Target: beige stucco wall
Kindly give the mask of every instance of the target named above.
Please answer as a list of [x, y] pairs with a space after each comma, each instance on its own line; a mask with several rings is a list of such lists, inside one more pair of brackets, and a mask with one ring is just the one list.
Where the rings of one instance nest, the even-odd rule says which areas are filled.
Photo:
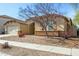
[[30, 34], [34, 35], [35, 31], [35, 24], [33, 20], [28, 20], [30, 21], [26, 21], [26, 24], [28, 24], [28, 34]]
[[29, 23], [29, 29], [28, 27], [29, 31], [29, 34], [34, 34], [35, 32], [35, 23], [31, 23], [30, 25]]
[[[64, 31], [65, 27], [64, 21], [65, 23], [64, 19], [60, 18], [57, 18], [55, 19], [56, 23], [54, 26], [54, 30], [53, 28], [52, 31]], [[42, 28], [39, 23], [35, 23], [35, 31], [43, 31]]]
[[35, 31], [42, 31], [42, 28], [39, 23], [35, 23]]
[[23, 33], [28, 34], [28, 25], [26, 24], [20, 24], [20, 29]]
[[[55, 21], [56, 21], [56, 26], [57, 26], [56, 30], [59, 31], [64, 31], [65, 29], [65, 23], [64, 25], [65, 21], [64, 18], [62, 18], [58, 17]], [[54, 31], [55, 31], [55, 30], [54, 29]]]

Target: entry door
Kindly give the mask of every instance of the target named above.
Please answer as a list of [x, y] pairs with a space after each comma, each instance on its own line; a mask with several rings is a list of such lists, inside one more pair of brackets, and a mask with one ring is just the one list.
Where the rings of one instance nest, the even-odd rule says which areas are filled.
[[9, 26], [7, 30], [8, 30], [8, 34], [17, 34], [18, 30], [19, 30], [18, 26], [14, 25], [10, 26]]

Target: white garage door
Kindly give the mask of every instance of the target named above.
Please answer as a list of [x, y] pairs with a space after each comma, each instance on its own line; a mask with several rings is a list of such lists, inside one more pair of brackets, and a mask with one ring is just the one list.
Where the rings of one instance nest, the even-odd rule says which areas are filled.
[[9, 26], [7, 30], [8, 34], [17, 34], [17, 33], [19, 30], [18, 26], [14, 25], [10, 26]]

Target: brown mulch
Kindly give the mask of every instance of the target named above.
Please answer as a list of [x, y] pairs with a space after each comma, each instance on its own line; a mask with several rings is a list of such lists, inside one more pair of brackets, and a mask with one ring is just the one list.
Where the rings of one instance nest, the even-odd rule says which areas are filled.
[[70, 48], [79, 48], [79, 39], [78, 41], [79, 38], [70, 38], [66, 40], [66, 39], [58, 37], [57, 39], [57, 37], [53, 38], [55, 37], [47, 38], [43, 36], [35, 36], [31, 35], [27, 35], [23, 37], [21, 37], [21, 38], [17, 36], [13, 36], [2, 38], [4, 40], [17, 41], [23, 42], [32, 43], [41, 44], [55, 46], [53, 45], [58, 46], [60, 46]]
[[12, 48], [9, 48], [3, 49], [1, 43], [0, 46], [0, 51], [7, 54], [14, 56], [67, 56], [65, 55], [56, 53], [44, 51], [35, 50], [31, 49], [19, 48], [21, 47], [9, 46]]

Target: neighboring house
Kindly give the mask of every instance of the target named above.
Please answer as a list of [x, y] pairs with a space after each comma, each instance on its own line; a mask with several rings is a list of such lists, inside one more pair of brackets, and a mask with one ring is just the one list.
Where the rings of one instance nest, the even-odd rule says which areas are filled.
[[14, 19], [9, 21], [8, 21], [4, 24], [5, 28], [6, 35], [7, 34], [18, 34], [18, 31], [20, 31], [25, 34], [27, 34], [28, 30], [27, 32], [27, 24], [25, 24], [25, 22], [20, 20]]
[[[67, 17], [61, 15], [55, 14], [53, 14], [49, 16], [49, 23], [47, 27], [47, 31], [48, 35], [55, 36], [66, 36], [64, 35], [71, 36], [77, 36], [77, 31], [74, 26], [70, 18], [69, 20]], [[41, 20], [40, 17], [44, 17], [45, 19], [45, 16], [40, 16], [38, 17], [33, 17], [26, 21], [26, 22], [28, 25], [28, 30], [29, 34], [38, 35], [46, 35], [46, 33], [44, 29], [42, 27], [42, 25], [41, 27], [39, 22], [32, 21], [35, 19], [40, 20]], [[52, 28], [48, 27], [51, 25], [54, 27]], [[54, 22], [55, 20], [55, 24]], [[52, 21], [51, 22], [51, 20], [52, 20]]]
[[12, 20], [12, 18], [8, 16], [4, 15], [1, 15], [0, 18], [0, 34], [4, 34], [5, 33], [5, 29], [3, 25], [5, 23], [10, 20]]

